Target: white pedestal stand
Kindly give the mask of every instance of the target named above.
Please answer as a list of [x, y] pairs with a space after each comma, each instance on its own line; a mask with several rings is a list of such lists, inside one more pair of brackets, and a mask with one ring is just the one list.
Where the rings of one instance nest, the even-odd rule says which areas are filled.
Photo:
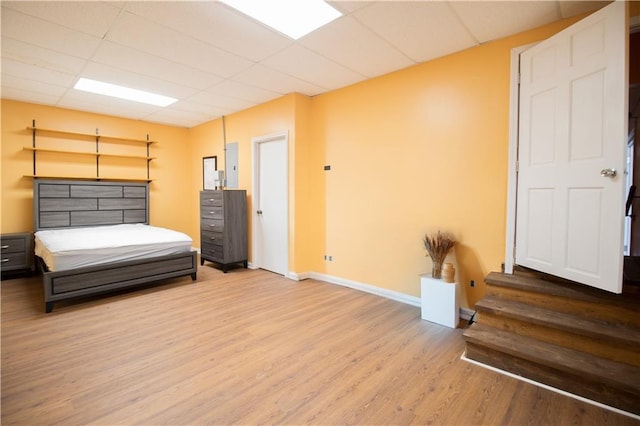
[[459, 287], [458, 283], [447, 283], [440, 279], [436, 279], [432, 278], [431, 273], [427, 275], [421, 275], [421, 301], [422, 319], [452, 328], [457, 328], [459, 320]]

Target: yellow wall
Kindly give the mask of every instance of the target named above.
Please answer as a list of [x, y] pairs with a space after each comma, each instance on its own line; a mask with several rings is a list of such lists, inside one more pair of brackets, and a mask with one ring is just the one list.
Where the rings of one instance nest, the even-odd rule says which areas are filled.
[[[483, 277], [490, 271], [499, 270], [504, 254], [509, 112], [510, 49], [551, 36], [577, 19], [566, 20], [312, 98], [292, 94], [226, 117], [226, 141], [239, 143], [239, 186], [248, 192], [249, 209], [252, 213], [252, 138], [288, 130], [290, 201], [289, 270], [298, 274], [317, 272], [419, 297], [419, 274], [429, 272], [432, 264], [426, 256], [422, 241], [424, 233], [440, 229], [452, 232], [460, 240], [451, 259], [457, 266], [459, 283], [477, 282], [476, 288], [465, 286], [463, 306], [472, 306], [485, 292]], [[30, 145], [30, 135], [24, 130], [35, 117], [39, 126], [90, 132], [98, 126], [103, 133], [142, 138], [147, 133], [160, 142], [153, 149], [151, 206], [152, 224], [183, 230], [193, 238], [195, 247], [200, 246], [198, 224], [198, 192], [202, 187], [202, 157], [217, 155], [219, 168], [224, 169], [224, 147], [221, 119], [187, 129], [8, 101], [2, 101], [2, 232], [31, 230], [31, 181], [21, 176], [30, 172], [31, 156], [20, 148]], [[333, 256], [332, 262], [323, 261], [324, 254]], [[332, 166], [330, 171], [323, 171], [324, 164]]]
[[[186, 129], [127, 119], [6, 100], [2, 100], [1, 164], [2, 168], [1, 229], [2, 233], [33, 231], [32, 178], [23, 177], [33, 173], [32, 153], [21, 149], [32, 145], [32, 133], [26, 129], [35, 119], [37, 127], [84, 133], [95, 133], [97, 127], [102, 135], [145, 139], [148, 133], [150, 138], [159, 142], [152, 145], [150, 155], [157, 158], [151, 162], [150, 176], [153, 181], [150, 185], [150, 222], [154, 225], [167, 227], [186, 232], [193, 238], [186, 214], [176, 213], [185, 210], [190, 203], [191, 191], [184, 191], [187, 181], [182, 178], [188, 171], [188, 157], [185, 152], [189, 145], [187, 139], [188, 133]], [[54, 160], [47, 160], [47, 154], [39, 154], [38, 173], [50, 171], [79, 175], [86, 172], [89, 177], [95, 173], [95, 157], [61, 156]], [[48, 143], [80, 151], [93, 150], [92, 142], [84, 140], [54, 139], [39, 135], [36, 140], [38, 147]], [[122, 166], [104, 168], [113, 174], [143, 173], [134, 177], [146, 177], [145, 161], [135, 160], [137, 164], [133, 165], [128, 161], [120, 161]], [[118, 145], [108, 146], [113, 154], [129, 148]], [[73, 163], [86, 162], [92, 163], [81, 169], [74, 168]], [[65, 164], [65, 170], [55, 170], [53, 163]]]
[[422, 239], [425, 233], [440, 229], [452, 232], [459, 241], [449, 259], [457, 265], [459, 282], [467, 285], [471, 279], [478, 284], [474, 288], [464, 285], [466, 305], [471, 306], [485, 293], [483, 278], [490, 271], [500, 270], [504, 258], [509, 112], [510, 49], [547, 37], [568, 25], [570, 20], [468, 50], [314, 98], [314, 117], [317, 127], [316, 139], [325, 143], [326, 161], [333, 169], [327, 174], [326, 193], [326, 251], [334, 260], [326, 263], [326, 273], [419, 297], [419, 274], [430, 272], [431, 262], [425, 255]]
[[[295, 105], [296, 95], [291, 94], [229, 116], [225, 117], [226, 143], [238, 142], [239, 189], [247, 190], [249, 216], [249, 255], [251, 259], [252, 221], [253, 216], [252, 189], [252, 138], [284, 131], [288, 131], [290, 174], [295, 165], [294, 158], [296, 140], [295, 135]], [[197, 166], [200, 174], [193, 179], [192, 187], [202, 189], [201, 161], [203, 156], [215, 154], [218, 158], [218, 170], [224, 170], [224, 143], [222, 127], [222, 119], [218, 119], [190, 129], [190, 142], [192, 146], [192, 151], [198, 155], [191, 159], [193, 167]], [[295, 180], [290, 176], [289, 180], [290, 194], [290, 254], [289, 258], [290, 270], [293, 268], [295, 256], [295, 246], [291, 243], [295, 235], [293, 227], [295, 214]], [[198, 212], [198, 201], [194, 200], [192, 214], [197, 220]], [[199, 234], [196, 239], [199, 245]]]

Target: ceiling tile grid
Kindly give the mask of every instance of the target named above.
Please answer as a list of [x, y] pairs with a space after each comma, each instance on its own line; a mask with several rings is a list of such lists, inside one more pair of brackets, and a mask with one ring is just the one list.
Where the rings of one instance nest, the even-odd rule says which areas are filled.
[[[3, 1], [1, 5], [1, 98], [82, 110], [185, 127], [190, 127], [294, 92], [313, 96], [459, 51], [489, 41], [602, 7], [606, 1], [343, 1], [329, 1], [343, 16], [314, 32], [296, 41], [259, 23], [222, 3], [214, 1]], [[72, 87], [80, 77], [92, 78], [178, 98], [175, 104], [162, 108], [77, 91]]]

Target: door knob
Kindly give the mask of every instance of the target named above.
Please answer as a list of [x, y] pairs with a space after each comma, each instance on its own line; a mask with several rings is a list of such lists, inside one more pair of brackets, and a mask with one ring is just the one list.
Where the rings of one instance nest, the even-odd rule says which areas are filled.
[[602, 169], [600, 173], [602, 177], [610, 177], [612, 178], [616, 176], [617, 174], [616, 170], [611, 168], [612, 169]]

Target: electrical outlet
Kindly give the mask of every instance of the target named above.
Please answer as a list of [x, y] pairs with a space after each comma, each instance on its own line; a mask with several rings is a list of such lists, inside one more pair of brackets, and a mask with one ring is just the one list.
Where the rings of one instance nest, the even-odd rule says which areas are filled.
[[328, 256], [328, 260], [331, 261], [333, 260], [332, 256]]
[[475, 287], [475, 282], [474, 280], [470, 280], [470, 284], [469, 282], [470, 287]]
[[327, 261], [332, 261], [332, 259], [333, 261], [332, 256], [328, 255], [324, 255], [324, 260]]

